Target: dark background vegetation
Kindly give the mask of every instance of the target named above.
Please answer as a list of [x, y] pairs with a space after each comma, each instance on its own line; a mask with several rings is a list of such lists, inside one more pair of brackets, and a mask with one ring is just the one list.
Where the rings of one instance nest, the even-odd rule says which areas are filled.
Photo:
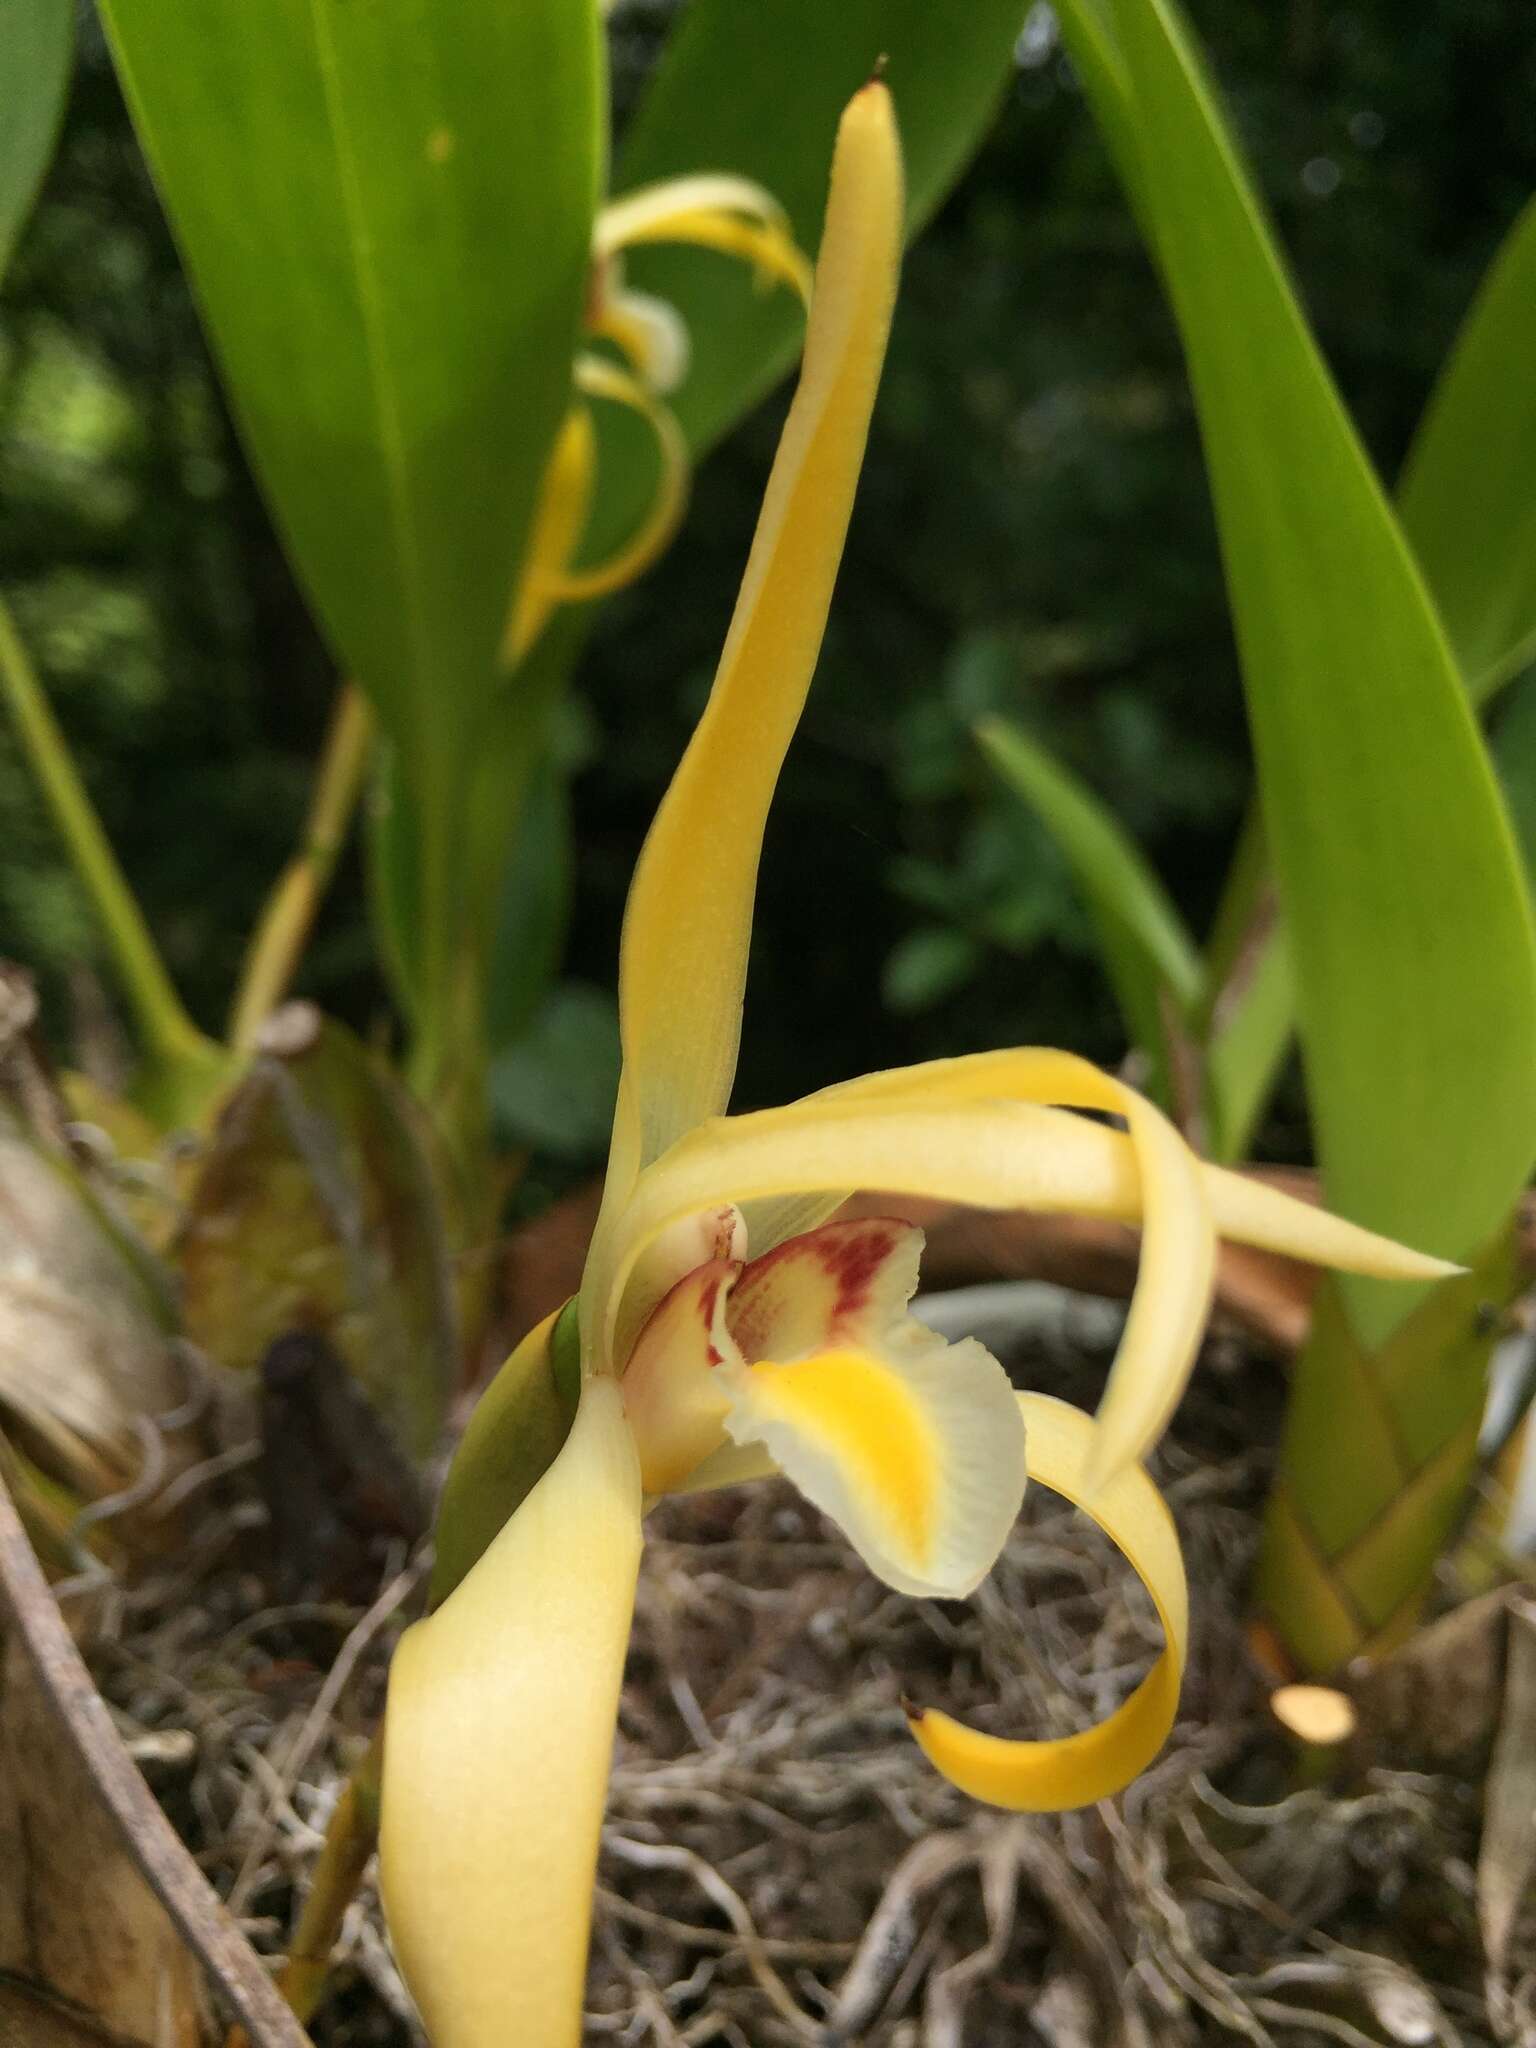
[[[1001, 705], [1029, 720], [1112, 801], [1202, 930], [1220, 882], [1249, 782], [1241, 701], [1194, 426], [1171, 321], [1074, 82], [1038, 9], [1021, 37], [1019, 70], [986, 148], [910, 258], [864, 485], [818, 682], [769, 833], [739, 1099], [756, 1104], [874, 1065], [999, 1042], [1050, 1039], [1112, 1061], [1121, 1036], [1064, 870], [1036, 827], [991, 787], [966, 739], [969, 718]], [[0, 571], [112, 834], [199, 1021], [218, 1027], [249, 921], [295, 838], [332, 677], [245, 466], [97, 31], [88, 25], [62, 150], [15, 266], [0, 319]], [[1349, 403], [1389, 478], [1481, 270], [1536, 178], [1536, 32], [1522, 0], [1369, 0], [1209, 1], [1193, 7]], [[660, 570], [609, 606], [580, 673], [577, 893], [568, 967], [588, 983], [611, 984], [622, 900], [640, 837], [707, 687], [743, 560], [783, 401], [768, 404], [701, 472], [684, 535]], [[57, 1030], [69, 1030], [100, 948], [7, 735], [0, 735], [0, 950], [40, 968]], [[366, 930], [363, 875], [355, 854], [343, 870], [303, 976], [306, 992], [365, 1028], [388, 1012]], [[661, 6], [623, 16], [619, 98], [631, 92]], [[1283, 1115], [1267, 1136], [1283, 1152], [1298, 1135]]]

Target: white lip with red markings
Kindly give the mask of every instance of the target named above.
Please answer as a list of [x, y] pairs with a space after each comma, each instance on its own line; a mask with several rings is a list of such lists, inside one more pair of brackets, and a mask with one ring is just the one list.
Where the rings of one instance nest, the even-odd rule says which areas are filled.
[[[755, 1260], [710, 1257], [676, 1281], [648, 1316], [622, 1375], [625, 1402], [647, 1493], [677, 1490], [729, 1444], [762, 1453], [839, 1524], [871, 1568], [896, 1589], [920, 1595], [962, 1597], [985, 1577], [1018, 1511], [1025, 1485], [1024, 1427], [1005, 1372], [977, 1342], [948, 1343], [913, 1319], [907, 1309], [917, 1284], [923, 1233], [901, 1220], [878, 1217], [830, 1224], [786, 1241]], [[692, 1242], [729, 1242], [718, 1222], [704, 1218]]]

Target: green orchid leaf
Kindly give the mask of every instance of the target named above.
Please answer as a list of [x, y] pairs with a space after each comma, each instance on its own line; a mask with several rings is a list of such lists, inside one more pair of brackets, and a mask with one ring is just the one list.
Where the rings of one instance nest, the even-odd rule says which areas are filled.
[[1536, 376], [1536, 203], [1533, 198], [1515, 221], [1486, 275], [1438, 379], [1413, 444], [1398, 492], [1400, 514], [1474, 698], [1480, 704], [1536, 656]]
[[1295, 1032], [1295, 989], [1285, 931], [1272, 881], [1260, 814], [1255, 804], [1248, 813], [1204, 955], [1205, 995], [1194, 1033], [1204, 1053], [1209, 1113], [1208, 1144], [1212, 1157], [1229, 1164], [1246, 1158]]
[[1504, 696], [1492, 738], [1493, 755], [1528, 876], [1536, 876], [1536, 673], [1521, 678]]
[[429, 982], [448, 979], [458, 887], [460, 782], [497, 683], [495, 654], [546, 454], [567, 401], [602, 155], [599, 10], [558, 0], [489, 7], [480, 0], [403, 0], [386, 7], [339, 0], [211, 1], [191, 29], [178, 0], [106, 0], [104, 14], [132, 109], [202, 306], [247, 443], [296, 566], [340, 659], [372, 696], [417, 807]]
[[605, 1156], [610, 1136], [621, 1063], [617, 1009], [610, 992], [579, 981], [567, 981], [551, 989], [518, 1039], [501, 1050], [491, 1069], [491, 1101], [497, 1131], [503, 1142], [517, 1147], [537, 1146], [556, 1158], [595, 1164]]
[[[1536, 456], [1536, 381], [1528, 372], [1536, 333], [1536, 204], [1533, 200], [1517, 218], [1487, 274], [1431, 396], [1399, 488], [1398, 509], [1474, 703], [1483, 706], [1536, 656], [1536, 498], [1528, 482]], [[1210, 1068], [1227, 1101], [1225, 1157], [1241, 1157], [1271, 1091], [1294, 1030], [1294, 998], [1283, 959], [1283, 925], [1270, 917], [1271, 938], [1252, 956], [1250, 977], [1213, 1020]], [[1267, 915], [1264, 900], [1271, 892], [1266, 861], [1254, 865], [1241, 850], [1227, 886], [1208, 965], [1214, 983], [1224, 983], [1223, 934]], [[1256, 809], [1245, 827], [1244, 848], [1261, 836]], [[1504, 786], [1513, 804], [1519, 792], [1505, 774]]]
[[1176, 1025], [1189, 1019], [1204, 989], [1203, 969], [1193, 939], [1147, 860], [1100, 799], [1027, 732], [995, 716], [975, 728], [984, 752], [1005, 783], [1039, 815], [1068, 860], [1093, 921], [1102, 958], [1132, 1043], [1145, 1049], [1157, 1059], [1157, 1089], [1165, 1103], [1171, 1101], [1181, 1056], [1170, 1035]]
[[73, 0], [9, 0], [0, 11], [0, 77], [8, 82], [0, 108], [0, 279], [4, 275], [54, 150], [62, 117], [71, 67], [75, 11]]
[[[1475, 702], [1483, 702], [1536, 656], [1536, 505], [1523, 485], [1536, 449], [1536, 385], [1528, 373], [1536, 289], [1536, 201], [1518, 217], [1486, 276], [1428, 406], [1402, 481], [1398, 511]], [[1213, 1102], [1212, 1141], [1222, 1158], [1243, 1157], [1274, 1085], [1295, 1027], [1294, 994], [1281, 921], [1272, 914], [1267, 862], [1248, 862], [1239, 851], [1206, 963], [1214, 999], [1207, 1053]], [[1106, 0], [1076, 0], [1062, 11], [1071, 49], [1133, 206], [1150, 241], [1156, 235], [1137, 145], [1137, 119], [1130, 82]], [[1236, 935], [1245, 947], [1242, 974], [1230, 980], [1222, 948]], [[1256, 809], [1245, 827], [1244, 847], [1262, 838]]]
[[568, 770], [546, 752], [530, 771], [516, 817], [517, 833], [503, 871], [498, 918], [487, 985], [487, 1037], [493, 1055], [512, 1047], [528, 1032], [555, 980], [564, 948], [574, 883], [575, 851]]
[[449, 1261], [453, 1220], [414, 1109], [385, 1066], [346, 1030], [297, 1003], [273, 1020], [286, 1049], [263, 1052], [226, 1106], [196, 1178], [177, 1248], [187, 1335], [230, 1371], [255, 1372], [273, 1341], [298, 1331], [323, 1336], [341, 1357], [400, 1447], [417, 1459], [427, 1456], [436, 1441], [456, 1378], [458, 1343]]
[[[1296, 1373], [1259, 1575], [1259, 1597], [1295, 1660], [1319, 1672], [1396, 1639], [1411, 1625], [1466, 1488], [1484, 1395], [1489, 1337], [1478, 1304], [1505, 1296], [1509, 1215], [1536, 1148], [1536, 948], [1524, 876], [1471, 702], [1417, 562], [1324, 366], [1193, 44], [1171, 0], [1112, 0], [1107, 14], [1064, 0], [1068, 42], [1092, 33], [1095, 57], [1079, 65], [1167, 281], [1189, 362], [1244, 672], [1265, 828], [1249, 833], [1216, 936], [1225, 988], [1263, 905], [1265, 840], [1274, 874], [1294, 980], [1314, 1132], [1330, 1206], [1397, 1237], [1477, 1266], [1467, 1280], [1430, 1291], [1327, 1282]], [[1284, 988], [1248, 974], [1264, 1028], [1250, 1058], [1266, 1061], [1283, 1045]], [[1348, 1445], [1348, 1484], [1340, 1491], [1337, 1446]]]
[[[1166, 0], [1116, 0], [1111, 12], [1133, 120], [1134, 184], [1150, 224], [1183, 335], [1205, 447], [1243, 665], [1266, 823], [1293, 956], [1314, 1125], [1330, 1204], [1374, 1227], [1454, 1257], [1475, 1253], [1497, 1230], [1527, 1172], [1536, 1135], [1536, 953], [1524, 883], [1484, 746], [1424, 583], [1313, 340], [1186, 31]], [[1398, 1293], [1356, 1282], [1349, 1296], [1360, 1334], [1377, 1341], [1413, 1305]], [[1434, 861], [1424, 860], [1426, 819], [1434, 819]]]

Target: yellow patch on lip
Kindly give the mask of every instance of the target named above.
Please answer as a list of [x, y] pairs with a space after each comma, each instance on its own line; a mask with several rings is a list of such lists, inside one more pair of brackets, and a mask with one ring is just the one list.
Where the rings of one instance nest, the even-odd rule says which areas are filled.
[[846, 1473], [852, 1485], [876, 1503], [914, 1566], [923, 1569], [932, 1555], [940, 1473], [939, 1444], [919, 1401], [898, 1376], [873, 1357], [853, 1350], [829, 1350], [786, 1364], [762, 1363], [750, 1368], [751, 1404], [758, 1424], [789, 1427]]

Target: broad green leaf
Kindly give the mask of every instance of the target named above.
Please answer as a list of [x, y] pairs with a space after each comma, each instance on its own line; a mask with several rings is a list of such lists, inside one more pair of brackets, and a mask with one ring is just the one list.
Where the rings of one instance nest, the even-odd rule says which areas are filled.
[[[1536, 1141], [1536, 943], [1509, 826], [1454, 662], [1414, 561], [1317, 350], [1183, 25], [1164, 0], [1115, 0], [1111, 12], [1132, 120], [1120, 133], [1135, 151], [1130, 178], [1150, 226], [1184, 339], [1203, 437], [1244, 671], [1264, 812], [1294, 960], [1314, 1126], [1330, 1205], [1376, 1228], [1453, 1257], [1473, 1254], [1494, 1234], [1525, 1177]], [[1356, 1282], [1349, 1296], [1359, 1334], [1377, 1342], [1412, 1305], [1401, 1293]], [[1062, 12], [1072, 35], [1083, 0]], [[1433, 859], [1425, 859], [1426, 819], [1433, 819]]]
[[493, 1055], [512, 1046], [527, 1032], [553, 984], [563, 954], [573, 888], [575, 857], [568, 776], [565, 766], [547, 755], [534, 766], [517, 809], [517, 834], [503, 873], [497, 928], [487, 988], [487, 1038]]
[[[1517, 219], [1486, 278], [1431, 400], [1403, 480], [1399, 511], [1475, 702], [1481, 702], [1536, 655], [1536, 545], [1531, 538], [1532, 502], [1521, 490], [1536, 429], [1536, 384], [1527, 373], [1536, 300], [1536, 207], [1535, 202]], [[1230, 988], [1208, 1043], [1209, 1065], [1218, 1104], [1214, 1132], [1222, 1157], [1241, 1157], [1271, 1091], [1294, 1026], [1294, 999], [1281, 922], [1271, 919], [1271, 938], [1253, 948], [1244, 980]], [[1079, 0], [1064, 11], [1075, 60], [1089, 86], [1095, 112], [1146, 233], [1156, 239], [1141, 176], [1130, 82], [1102, 0]], [[1266, 863], [1245, 863], [1241, 851], [1223, 903], [1226, 934], [1250, 932], [1269, 888]], [[1207, 967], [1214, 987], [1229, 985], [1219, 929]], [[1260, 828], [1256, 809], [1245, 826], [1244, 845], [1257, 842]], [[1484, 489], [1485, 473], [1497, 477], [1498, 489]]]
[[547, 451], [566, 402], [602, 157], [598, 9], [574, 0], [392, 0], [208, 1], [191, 25], [179, 0], [105, 0], [104, 14], [133, 112], [201, 302], [247, 442], [296, 565], [343, 663], [372, 695], [418, 808], [429, 979], [446, 980], [461, 851], [457, 823], [462, 773], [496, 686], [495, 659], [513, 577]]
[[1093, 919], [1100, 951], [1131, 1040], [1157, 1057], [1162, 1098], [1169, 1101], [1179, 1064], [1178, 1048], [1171, 1043], [1170, 1027], [1188, 1020], [1203, 991], [1203, 971], [1195, 944], [1149, 863], [1100, 799], [1029, 734], [998, 717], [978, 724], [976, 737], [1003, 780], [1037, 812], [1066, 856]]
[[[926, 220], [980, 142], [1009, 75], [1022, 12], [1017, 0], [971, 0], [964, 9], [935, 7], [930, 0], [783, 0], [755, 7], [732, 0], [689, 0], [628, 133], [614, 179], [617, 191], [694, 171], [725, 170], [759, 180], [785, 206], [801, 246], [814, 254], [820, 235], [834, 135], [841, 108], [883, 58], [902, 131], [910, 233]], [[674, 398], [678, 416], [694, 448], [708, 447], [786, 370], [799, 345], [803, 314], [790, 293], [761, 291], [741, 265], [701, 251], [637, 248], [625, 257], [627, 276], [676, 305], [691, 332], [692, 360], [688, 378]], [[632, 520], [648, 486], [645, 471], [627, 469], [604, 479], [607, 515]]]
[[0, 104], [0, 280], [5, 274], [17, 239], [27, 218], [52, 155], [63, 112], [73, 47], [74, 0], [5, 0], [0, 7], [0, 79], [5, 82]]
[[1522, 678], [1504, 697], [1493, 735], [1493, 753], [1528, 876], [1536, 876], [1536, 674]]
[[[1399, 488], [1397, 508], [1474, 703], [1483, 706], [1536, 655], [1536, 494], [1528, 482], [1536, 466], [1536, 384], [1529, 367], [1536, 344], [1536, 205], [1533, 200], [1515, 221], [1479, 289], [1429, 402]], [[1214, 1022], [1209, 1061], [1229, 1101], [1225, 1157], [1241, 1156], [1272, 1087], [1294, 1027], [1294, 998], [1283, 953], [1283, 926], [1274, 921], [1271, 938], [1255, 955], [1249, 980]], [[1270, 889], [1266, 860], [1250, 861], [1241, 849], [1225, 891], [1223, 926], [1247, 929]], [[1213, 935], [1209, 970], [1214, 980], [1225, 981], [1220, 930]], [[1244, 828], [1244, 848], [1262, 837], [1256, 808]], [[1503, 781], [1519, 823], [1522, 791], [1505, 773]]]
[[1209, 1147], [1213, 1157], [1228, 1163], [1246, 1158], [1293, 1037], [1295, 1021], [1294, 981], [1257, 803], [1250, 805], [1204, 954], [1205, 996], [1195, 1030], [1206, 1064], [1210, 1113]]
[[519, 1039], [502, 1051], [491, 1068], [491, 1097], [497, 1132], [505, 1144], [538, 1147], [559, 1159], [597, 1162], [608, 1146], [619, 1079], [620, 1057], [617, 1010], [611, 992], [573, 980], [553, 988]]
[[1536, 200], [1530, 201], [1514, 223], [1481, 285], [1426, 407], [1399, 489], [1400, 513], [1475, 701], [1482, 702], [1536, 655], [1536, 377]]
[[289, 1032], [289, 1050], [261, 1054], [224, 1110], [193, 1188], [177, 1249], [187, 1335], [228, 1370], [254, 1372], [274, 1340], [300, 1330], [326, 1336], [403, 1448], [420, 1459], [433, 1449], [456, 1376], [458, 1351], [448, 1258], [449, 1225], [436, 1175], [411, 1106], [387, 1068], [341, 1026], [323, 1021], [305, 1005], [292, 1005], [273, 1022]]
[[[1511, 226], [1467, 314], [1422, 419], [1399, 489], [1398, 512], [1475, 705], [1482, 705], [1536, 656], [1536, 495], [1529, 482], [1536, 469], [1536, 379], [1529, 372], [1536, 341], [1536, 200]], [[1294, 996], [1283, 959], [1284, 928], [1276, 923], [1269, 940], [1254, 955], [1251, 977], [1219, 1019], [1210, 1040], [1210, 1067], [1229, 1103], [1226, 1158], [1240, 1156], [1268, 1097], [1294, 1027]], [[1242, 872], [1240, 855], [1227, 889], [1227, 901], [1246, 925], [1268, 887], [1268, 865]], [[1505, 772], [1502, 780], [1517, 824], [1521, 824], [1524, 787]], [[1212, 937], [1212, 977], [1223, 976]], [[1258, 834], [1255, 810], [1244, 838]]]

